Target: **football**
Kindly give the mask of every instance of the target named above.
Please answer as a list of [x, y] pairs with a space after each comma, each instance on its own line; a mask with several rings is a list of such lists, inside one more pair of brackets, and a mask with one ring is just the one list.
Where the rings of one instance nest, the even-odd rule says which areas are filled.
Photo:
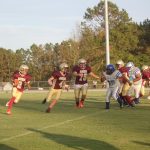
[[14, 86], [17, 86], [19, 82], [18, 78], [17, 80], [16, 78], [14, 81]]

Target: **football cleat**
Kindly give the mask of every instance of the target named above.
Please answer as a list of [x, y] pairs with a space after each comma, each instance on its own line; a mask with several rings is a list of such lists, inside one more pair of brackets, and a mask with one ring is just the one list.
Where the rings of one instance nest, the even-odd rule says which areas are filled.
[[51, 109], [52, 108], [47, 108], [46, 111], [46, 113], [50, 113]]
[[11, 115], [11, 110], [9, 108], [6, 113], [9, 115]]
[[78, 108], [79, 108], [79, 101], [76, 101], [76, 103], [75, 107]]
[[125, 106], [123, 104], [120, 104], [120, 109], [121, 109]]
[[75, 106], [76, 108], [80, 108], [80, 106], [76, 104]]
[[80, 101], [79, 106], [81, 108], [85, 107], [84, 106], [84, 102], [82, 101]]

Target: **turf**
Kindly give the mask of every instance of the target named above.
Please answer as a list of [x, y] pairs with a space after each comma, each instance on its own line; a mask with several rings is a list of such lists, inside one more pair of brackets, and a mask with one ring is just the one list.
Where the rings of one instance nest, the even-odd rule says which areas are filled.
[[74, 96], [72, 92], [66, 93], [68, 92], [63, 93], [60, 100], [49, 114], [45, 113], [45, 109], [47, 108], [48, 104], [41, 104], [42, 99], [46, 96], [47, 92], [40, 92], [24, 93], [24, 94], [20, 102], [13, 107], [12, 114], [11, 116], [6, 115], [6, 109], [5, 104], [7, 100], [11, 97], [11, 93], [0, 93], [0, 150], [135, 150], [150, 150], [150, 100], [144, 99], [141, 100], [141, 103], [134, 108], [126, 107], [120, 110], [115, 100], [111, 100], [111, 108], [108, 112], [104, 109], [105, 105], [104, 101], [105, 97], [105, 92], [93, 91], [89, 91], [87, 99], [85, 103], [85, 107], [81, 109], [78, 109], [75, 107]]

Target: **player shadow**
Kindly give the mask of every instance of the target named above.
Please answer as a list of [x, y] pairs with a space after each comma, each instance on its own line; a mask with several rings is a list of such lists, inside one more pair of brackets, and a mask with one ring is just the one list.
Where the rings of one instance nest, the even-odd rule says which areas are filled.
[[77, 150], [84, 150], [82, 149], [91, 150], [119, 150], [119, 149], [110, 144], [107, 143], [103, 141], [92, 139], [80, 137], [68, 135], [63, 134], [49, 133], [39, 130], [29, 128], [27, 129], [33, 132], [40, 133], [43, 137], [53, 141], [59, 144], [61, 144], [68, 147], [73, 148]]
[[0, 144], [0, 150], [18, 150], [16, 149], [11, 147], [4, 144]]
[[150, 148], [150, 143], [143, 142], [139, 141], [131, 141], [134, 143], [145, 146], [149, 146]]

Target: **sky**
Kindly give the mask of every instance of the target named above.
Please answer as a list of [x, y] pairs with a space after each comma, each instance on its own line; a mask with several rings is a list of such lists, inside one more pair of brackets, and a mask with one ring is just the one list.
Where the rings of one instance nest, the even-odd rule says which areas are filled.
[[[31, 47], [30, 46], [34, 43], [38, 45], [40, 44], [51, 43], [56, 44], [54, 43], [59, 43], [72, 37], [72, 35], [76, 30], [77, 25], [82, 21], [85, 12], [88, 7], [92, 8], [92, 7], [97, 5], [101, 0], [0, 0], [0, 47], [8, 49], [16, 50], [22, 48], [26, 49]], [[150, 9], [149, 11], [150, 4], [150, 0], [110, 0], [115, 3], [116, 3], [119, 9], [125, 9], [131, 18], [136, 22], [143, 22], [146, 18], [150, 19]]]

